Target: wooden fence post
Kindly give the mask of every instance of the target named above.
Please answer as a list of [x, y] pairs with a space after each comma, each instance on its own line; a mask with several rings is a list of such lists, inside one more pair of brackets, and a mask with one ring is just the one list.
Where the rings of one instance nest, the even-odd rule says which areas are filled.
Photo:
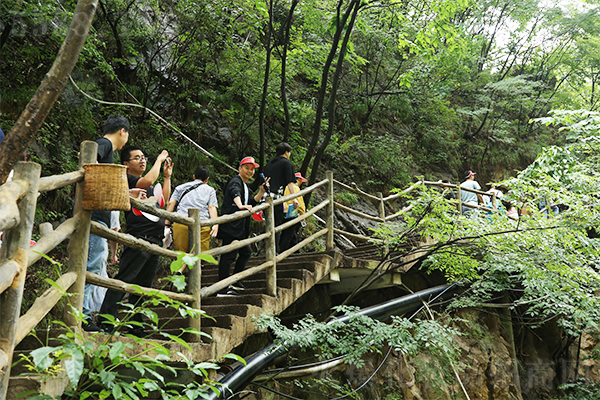
[[[81, 328], [81, 321], [73, 314], [69, 305], [81, 312], [83, 307], [84, 294], [86, 278], [88, 253], [90, 229], [91, 211], [83, 211], [82, 204], [85, 175], [84, 180], [76, 184], [74, 215], [80, 213], [81, 217], [78, 225], [72, 235], [67, 248], [68, 252], [68, 272], [72, 271], [77, 273], [77, 280], [68, 291], [72, 295], [68, 297], [68, 303], [65, 309], [64, 320], [67, 325], [77, 328]], [[85, 141], [81, 145], [80, 150], [79, 167], [82, 169], [84, 164], [96, 163], [97, 157], [97, 142]]]
[[268, 212], [266, 214], [266, 231], [269, 235], [266, 240], [265, 251], [266, 261], [272, 261], [273, 265], [266, 270], [266, 291], [269, 296], [277, 296], [277, 284], [276, 261], [276, 251], [275, 224], [273, 200], [271, 197], [267, 197], [267, 202], [269, 206]]
[[330, 251], [334, 250], [334, 190], [334, 186], [333, 171], [326, 171], [326, 178], [328, 181], [327, 192], [327, 196], [329, 203], [327, 207], [326, 220], [326, 226], [328, 230], [326, 238], [326, 251]]
[[462, 207], [461, 187], [457, 186], [457, 190], [458, 208], [459, 212], [461, 215], [463, 214]]
[[[201, 306], [201, 262], [199, 259], [195, 266], [190, 269], [189, 277], [188, 292], [190, 294], [194, 297], [194, 302], [192, 303], [192, 307], [199, 310]], [[189, 242], [193, 244], [189, 249], [194, 251], [196, 255], [201, 253], [201, 235], [200, 214], [200, 210], [196, 208], [193, 208], [188, 210], [190, 217], [194, 219], [194, 223], [190, 228], [191, 233]], [[201, 318], [190, 318], [190, 328], [199, 331], [201, 330]], [[192, 335], [192, 341], [200, 341], [201, 337], [198, 335]]]
[[493, 192], [492, 195], [492, 206], [494, 210], [496, 210], [498, 209], [497, 205], [497, 201], [496, 192]]
[[0, 296], [0, 354], [6, 363], [5, 367], [0, 369], [0, 399], [4, 399], [7, 392], [17, 329], [24, 288], [24, 284], [28, 262], [27, 255], [27, 249], [29, 248], [36, 206], [41, 165], [30, 162], [18, 162], [14, 168], [14, 180], [23, 180], [30, 183], [25, 195], [19, 203], [20, 224], [6, 232], [2, 247], [6, 247], [3, 251], [7, 259], [16, 261], [21, 267], [13, 282]]
[[385, 223], [385, 204], [383, 199], [383, 195], [381, 192], [377, 192], [376, 195], [380, 198], [379, 205], [379, 216]]

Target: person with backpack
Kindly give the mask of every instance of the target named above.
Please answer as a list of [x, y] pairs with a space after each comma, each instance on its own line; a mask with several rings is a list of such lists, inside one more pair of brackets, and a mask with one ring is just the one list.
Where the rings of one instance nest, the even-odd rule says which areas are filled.
[[[218, 205], [215, 189], [207, 184], [209, 179], [210, 173], [208, 169], [202, 166], [197, 167], [193, 176], [193, 181], [187, 182], [181, 185], [177, 186], [167, 206], [167, 211], [171, 212], [175, 212], [183, 216], [188, 216], [188, 210], [192, 208], [196, 208], [200, 210], [200, 219], [213, 219], [218, 217], [217, 209]], [[178, 251], [189, 252], [189, 230], [188, 226], [174, 222], [171, 226], [174, 248]], [[201, 252], [207, 251], [210, 246], [210, 237], [216, 237], [218, 232], [219, 225], [214, 225], [211, 227], [205, 226], [201, 228]]]

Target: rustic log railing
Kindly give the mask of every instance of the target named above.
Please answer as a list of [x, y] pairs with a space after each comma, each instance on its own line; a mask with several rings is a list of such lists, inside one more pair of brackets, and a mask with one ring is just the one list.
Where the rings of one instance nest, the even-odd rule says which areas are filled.
[[[87, 272], [88, 241], [90, 233], [145, 251], [174, 259], [179, 253], [124, 233], [119, 233], [91, 220], [91, 212], [82, 209], [84, 177], [83, 164], [96, 162], [97, 143], [87, 141], [82, 143], [78, 170], [64, 174], [40, 178], [40, 165], [28, 162], [17, 163], [13, 181], [0, 185], [0, 230], [5, 230], [0, 255], [0, 374], [0, 398], [5, 398], [15, 346], [26, 337], [63, 298], [65, 292], [71, 293], [65, 298], [71, 307], [65, 307], [64, 322], [76, 329], [81, 329], [81, 321], [70, 312], [71, 308], [82, 311], [84, 287], [87, 283], [129, 293], [139, 293], [139, 286]], [[191, 209], [188, 217], [159, 209], [142, 201], [131, 198], [132, 207], [189, 227], [195, 256], [199, 253], [201, 238], [201, 227], [224, 223], [250, 217], [254, 212], [265, 210], [267, 218], [263, 234], [211, 249], [205, 253], [215, 256], [227, 253], [257, 242], [266, 241], [265, 261], [207, 287], [201, 288], [201, 262], [190, 270], [186, 294], [149, 288], [140, 288], [148, 293], [160, 293], [175, 300], [187, 303], [200, 310], [202, 299], [215, 294], [232, 284], [261, 272], [266, 271], [266, 290], [269, 295], [277, 296], [277, 263], [321, 237], [325, 236], [326, 251], [334, 250], [334, 233], [356, 240], [374, 240], [368, 237], [334, 228], [334, 212], [336, 208], [379, 222], [387, 222], [399, 217], [411, 209], [410, 205], [391, 215], [386, 215], [386, 203], [404, 196], [423, 184], [451, 188], [482, 194], [483, 192], [461, 188], [456, 185], [419, 181], [401, 192], [385, 197], [380, 193], [374, 196], [361, 190], [354, 184], [350, 186], [334, 180], [332, 171], [328, 171], [325, 179], [296, 193], [274, 200], [270, 198], [250, 211], [241, 211], [209, 220], [201, 220], [199, 210]], [[69, 238], [67, 271], [58, 278], [53, 286], [46, 290], [22, 316], [20, 311], [27, 268]], [[55, 229], [45, 223], [40, 226], [41, 237], [34, 246], [30, 245], [38, 193], [58, 189], [76, 183], [75, 204], [72, 218], [66, 220]], [[275, 248], [275, 234], [297, 224], [325, 209], [325, 227], [278, 255]], [[274, 223], [274, 207], [318, 189], [325, 189], [325, 199], [301, 215], [276, 227]], [[378, 216], [372, 216], [343, 205], [334, 201], [334, 184], [378, 203]], [[190, 318], [190, 327], [200, 331], [201, 323], [199, 318]], [[476, 206], [466, 205], [475, 208], [490, 209]]]

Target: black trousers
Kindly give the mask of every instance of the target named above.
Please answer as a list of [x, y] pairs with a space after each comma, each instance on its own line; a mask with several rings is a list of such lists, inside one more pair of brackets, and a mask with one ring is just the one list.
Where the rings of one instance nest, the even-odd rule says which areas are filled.
[[[300, 227], [300, 223], [297, 223], [281, 232], [280, 245], [280, 252], [283, 252], [294, 246], [297, 242], [297, 234]], [[289, 219], [286, 221], [291, 221], [294, 219]]]
[[[283, 211], [283, 204], [279, 204], [279, 205], [274, 206], [274, 224], [276, 227], [284, 223], [286, 219], [285, 220], [285, 215]], [[283, 232], [277, 232], [275, 238], [276, 250], [278, 254], [282, 251], [281, 246], [281, 239]]]
[[[234, 274], [243, 271], [247, 263], [251, 256], [251, 247], [248, 245], [237, 250], [221, 255], [218, 266], [219, 266], [219, 280], [222, 280], [230, 276], [230, 264], [235, 261]], [[221, 234], [222, 244], [224, 246], [231, 244], [236, 239], [226, 234]]]
[[[143, 287], [152, 287], [153, 280], [159, 267], [159, 256], [129, 247], [125, 247], [120, 260], [119, 267], [119, 271], [115, 278], [124, 282], [139, 285]], [[109, 289], [106, 293], [103, 303], [100, 309], [100, 314], [110, 314], [116, 317], [118, 310], [118, 304], [126, 293]], [[140, 300], [140, 296], [129, 294], [129, 302], [134, 305]], [[131, 319], [142, 322], [141, 314], [137, 314]]]

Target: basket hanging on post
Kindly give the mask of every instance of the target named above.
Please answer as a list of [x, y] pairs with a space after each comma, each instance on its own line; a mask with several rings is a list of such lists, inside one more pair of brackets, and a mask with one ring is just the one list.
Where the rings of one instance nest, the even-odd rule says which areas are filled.
[[130, 210], [129, 188], [126, 173], [127, 167], [115, 164], [84, 164], [83, 166], [85, 173], [83, 197], [82, 206], [84, 210], [121, 210], [126, 211]]

